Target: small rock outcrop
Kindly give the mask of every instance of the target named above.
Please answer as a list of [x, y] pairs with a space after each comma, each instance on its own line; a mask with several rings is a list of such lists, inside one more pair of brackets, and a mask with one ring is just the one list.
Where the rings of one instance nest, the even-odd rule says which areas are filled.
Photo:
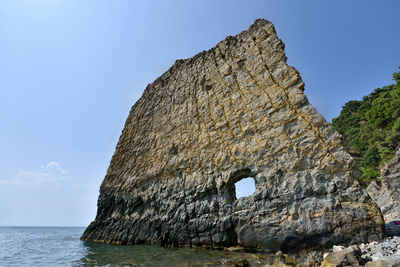
[[378, 177], [378, 181], [374, 181], [368, 186], [367, 190], [370, 195], [380, 208], [384, 217], [385, 222], [389, 223], [391, 221], [396, 220], [400, 220], [400, 148], [399, 148], [394, 158], [387, 164], [383, 167], [381, 171], [381, 175]]
[[[356, 181], [357, 172], [352, 158], [341, 145], [340, 136], [331, 126], [309, 103], [303, 92], [304, 84], [298, 72], [286, 63], [283, 42], [277, 37], [273, 24], [265, 20], [257, 20], [249, 29], [233, 37], [228, 37], [213, 48], [186, 60], [178, 60], [169, 70], [147, 87], [142, 96], [132, 108], [101, 187], [96, 218], [84, 232], [82, 239], [117, 244], [151, 243], [166, 246], [198, 246], [218, 248], [238, 245], [249, 248], [290, 251], [367, 241], [381, 238], [384, 230], [382, 216], [378, 208], [365, 191]], [[252, 196], [236, 199], [234, 183], [246, 177], [254, 177], [256, 190]]]

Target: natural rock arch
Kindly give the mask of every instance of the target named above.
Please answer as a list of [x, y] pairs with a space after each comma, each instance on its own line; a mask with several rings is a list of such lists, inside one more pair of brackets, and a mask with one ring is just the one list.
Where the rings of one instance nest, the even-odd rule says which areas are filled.
[[[290, 250], [308, 247], [329, 246], [335, 243], [363, 242], [381, 237], [383, 232], [383, 221], [379, 209], [355, 180], [356, 173], [353, 160], [340, 144], [340, 136], [310, 104], [303, 92], [304, 85], [298, 72], [286, 63], [283, 42], [277, 37], [273, 24], [265, 20], [257, 20], [249, 29], [233, 37], [228, 37], [213, 48], [186, 60], [178, 60], [168, 71], [147, 87], [142, 96], [132, 108], [101, 187], [96, 218], [85, 231], [82, 239], [119, 244], [151, 243], [168, 246], [200, 246], [217, 248], [239, 244], [246, 247]], [[236, 200], [231, 196], [232, 185], [242, 176], [250, 174], [255, 179], [257, 187], [252, 197]]]

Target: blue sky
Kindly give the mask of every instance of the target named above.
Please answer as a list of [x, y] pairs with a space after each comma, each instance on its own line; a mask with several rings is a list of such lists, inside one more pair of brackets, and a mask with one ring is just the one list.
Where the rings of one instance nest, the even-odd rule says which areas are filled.
[[2, 0], [0, 4], [0, 173], [0, 225], [40, 225], [85, 226], [94, 219], [99, 187], [104, 176], [130, 108], [141, 95], [146, 85], [156, 79], [178, 59], [190, 57], [213, 46], [228, 35], [234, 35], [246, 29], [258, 18], [266, 18], [274, 23], [279, 36], [285, 44], [289, 63], [299, 70], [306, 85], [306, 93], [311, 103], [329, 120], [337, 116], [343, 104], [351, 99], [359, 99], [374, 89], [392, 83], [391, 75], [400, 65], [400, 30], [399, 19], [400, 1], [339, 0], [333, 1], [265, 0], [261, 1], [215, 0], [190, 1], [70, 0], [25, 0]]

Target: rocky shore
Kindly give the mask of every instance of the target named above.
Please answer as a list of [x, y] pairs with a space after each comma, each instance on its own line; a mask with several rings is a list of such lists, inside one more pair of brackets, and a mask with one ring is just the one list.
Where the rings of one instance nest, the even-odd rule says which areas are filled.
[[[287, 254], [280, 251], [273, 253], [269, 250], [264, 251], [252, 254], [243, 254], [243, 258], [233, 257], [227, 257], [218, 264], [229, 267], [270, 267], [277, 266], [284, 267], [288, 266], [309, 267], [313, 266], [330, 267], [358, 266], [375, 267], [391, 267], [400, 266], [400, 221], [392, 221], [386, 224], [386, 229], [387, 237], [380, 240], [367, 243], [362, 243], [345, 247], [346, 246], [335, 245], [327, 250], [303, 250], [296, 253], [291, 253]], [[224, 250], [235, 252], [245, 251], [245, 248], [237, 247], [232, 247]]]
[[341, 246], [334, 246], [331, 252], [325, 253], [321, 266], [361, 266], [377, 267], [380, 266], [400, 266], [400, 237], [395, 236], [393, 237], [388, 237], [380, 241], [374, 241], [370, 243], [355, 245], [346, 248]]
[[257, 267], [262, 266], [266, 267], [269, 266], [290, 266], [309, 267], [313, 266], [330, 267], [356, 266], [379, 267], [385, 267], [400, 266], [400, 236], [385, 237], [380, 241], [375, 241], [368, 243], [362, 243], [358, 245], [353, 245], [348, 247], [340, 246], [333, 246], [330, 250], [324, 251], [305, 251], [295, 254], [286, 254], [279, 251], [274, 254], [268, 253], [247, 254], [240, 258], [226, 259], [220, 263], [230, 267], [249, 266]]

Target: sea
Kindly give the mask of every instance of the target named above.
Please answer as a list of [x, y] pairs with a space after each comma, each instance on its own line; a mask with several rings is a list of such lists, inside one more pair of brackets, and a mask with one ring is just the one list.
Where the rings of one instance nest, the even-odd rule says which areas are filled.
[[226, 266], [227, 262], [242, 259], [247, 259], [252, 266], [262, 266], [266, 263], [256, 253], [232, 252], [221, 250], [214, 250], [183, 248], [167, 248], [151, 245], [134, 245], [130, 246], [102, 244], [88, 241], [81, 241], [80, 238], [85, 228], [83, 227], [0, 227], [0, 266], [113, 266], [150, 266], [154, 267], [175, 266], [181, 267], [192, 266]]

